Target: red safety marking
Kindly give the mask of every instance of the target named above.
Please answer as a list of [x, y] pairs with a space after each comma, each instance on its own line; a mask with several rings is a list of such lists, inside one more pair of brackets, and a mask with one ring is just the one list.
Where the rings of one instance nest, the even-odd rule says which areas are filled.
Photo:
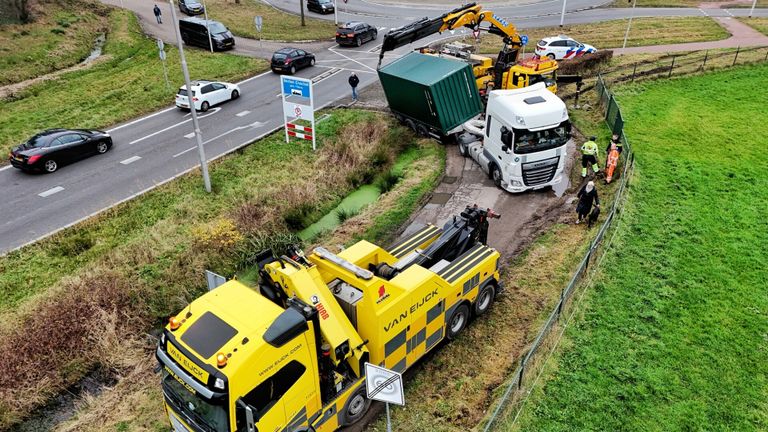
[[313, 131], [311, 127], [308, 127], [294, 124], [290, 123], [287, 123], [287, 127], [290, 128], [296, 129], [300, 131], [309, 132], [311, 133]]
[[312, 140], [312, 136], [310, 135], [305, 134], [292, 131], [287, 131], [287, 132], [289, 136], [293, 136], [298, 138], [308, 140]]

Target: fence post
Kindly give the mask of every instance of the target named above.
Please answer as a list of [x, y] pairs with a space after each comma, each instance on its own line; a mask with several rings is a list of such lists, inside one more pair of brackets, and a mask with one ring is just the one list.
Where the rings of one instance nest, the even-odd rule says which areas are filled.
[[737, 47], [737, 50], [732, 65], [733, 67], [736, 63], [740, 49], [740, 47]]
[[674, 67], [676, 56], [673, 56], [672, 62], [670, 68], [668, 75], [668, 78], [671, 77], [672, 71]]
[[766, 50], [766, 55], [764, 59], [764, 61], [768, 61], [768, 50]]
[[637, 66], [637, 62], [634, 63], [634, 65], [631, 80], [631, 82], [634, 82], [636, 71]]
[[524, 373], [525, 365], [525, 356], [523, 356], [521, 362], [520, 367], [520, 371], [518, 377], [518, 389], [522, 389], [522, 381]]
[[706, 65], [706, 64], [708, 57], [708, 51], [709, 50], [705, 51], [705, 55], [702, 66], [701, 65], [701, 70], [703, 71]]

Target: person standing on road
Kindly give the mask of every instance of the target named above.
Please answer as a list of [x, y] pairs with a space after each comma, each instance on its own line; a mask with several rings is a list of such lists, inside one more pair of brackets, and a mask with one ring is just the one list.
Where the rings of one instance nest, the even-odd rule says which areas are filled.
[[154, 7], [153, 11], [156, 18], [158, 24], [162, 24], [162, 14], [161, 9], [157, 6], [159, 5], [155, 4]]
[[598, 148], [596, 142], [595, 143], [596, 137], [595, 136], [591, 136], [588, 141], [583, 144], [581, 148], [582, 156], [582, 171], [581, 176], [582, 178], [586, 177], [588, 164], [589, 165], [590, 163], [595, 174], [599, 171], [599, 168], [597, 160]]
[[576, 207], [577, 215], [577, 219], [576, 224], [579, 224], [592, 210], [593, 206], [600, 208], [598, 194], [593, 181], [589, 181], [577, 194], [579, 200]]
[[348, 81], [350, 86], [351, 86], [352, 92], [352, 97], [353, 101], [357, 101], [358, 99], [356, 88], [359, 83], [359, 79], [353, 71], [350, 76]]

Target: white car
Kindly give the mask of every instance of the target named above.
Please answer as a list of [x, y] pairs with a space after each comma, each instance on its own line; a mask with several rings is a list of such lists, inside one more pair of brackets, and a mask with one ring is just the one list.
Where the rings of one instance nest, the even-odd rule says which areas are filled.
[[589, 53], [593, 53], [598, 50], [593, 46], [581, 43], [567, 36], [560, 35], [560, 36], [545, 38], [538, 42], [534, 53], [540, 57], [547, 57], [558, 60], [576, 58]]
[[[192, 83], [192, 98], [196, 110], [205, 112], [212, 106], [227, 101], [237, 99], [240, 95], [240, 88], [235, 84], [221, 82], [203, 81], [197, 81]], [[175, 101], [176, 106], [182, 109], [190, 109], [186, 85], [179, 88]]]

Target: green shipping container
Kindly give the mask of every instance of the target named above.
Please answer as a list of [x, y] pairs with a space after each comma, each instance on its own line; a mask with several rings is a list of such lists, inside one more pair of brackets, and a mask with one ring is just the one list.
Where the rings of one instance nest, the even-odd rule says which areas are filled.
[[411, 119], [428, 125], [432, 132], [442, 135], [480, 114], [484, 109], [470, 64], [461, 61], [446, 59], [435, 56], [412, 52], [379, 69], [378, 74], [390, 108], [397, 116]]

